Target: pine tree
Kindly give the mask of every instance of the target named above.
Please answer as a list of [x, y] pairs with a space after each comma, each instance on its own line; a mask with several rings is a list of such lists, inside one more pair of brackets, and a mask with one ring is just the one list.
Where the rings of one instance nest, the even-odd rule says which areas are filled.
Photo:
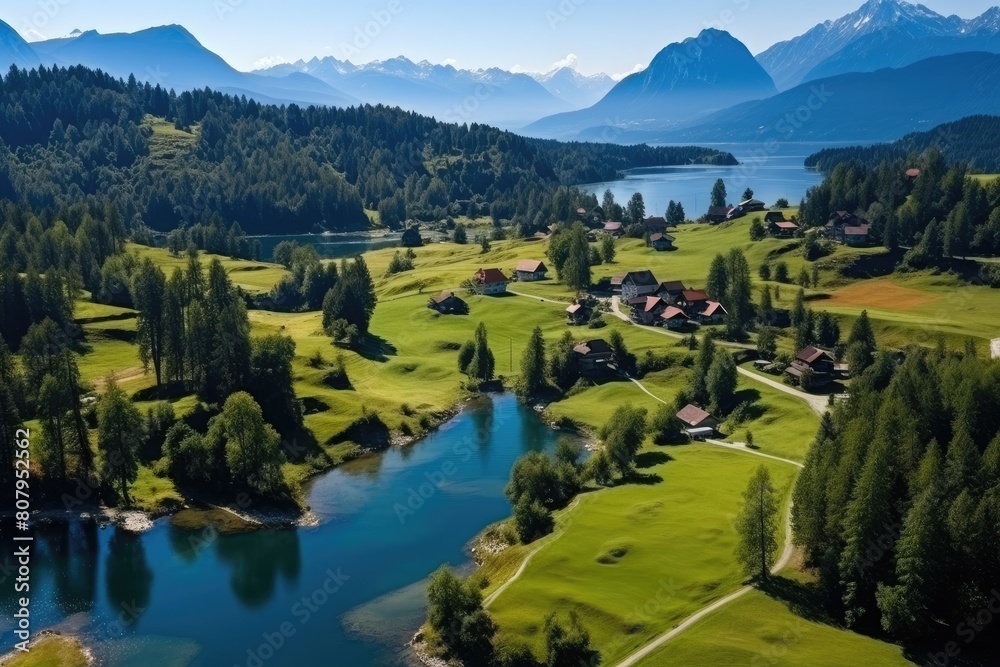
[[494, 378], [495, 370], [495, 361], [494, 356], [488, 345], [487, 332], [485, 324], [481, 322], [477, 328], [475, 336], [475, 349], [467, 371], [469, 377], [479, 381], [489, 381]]
[[713, 207], [726, 207], [727, 192], [725, 184], [722, 179], [718, 179], [713, 186], [710, 197], [710, 205]]
[[847, 340], [848, 354], [848, 361], [852, 373], [856, 375], [862, 372], [871, 365], [877, 346], [874, 332], [866, 310], [864, 310], [854, 324]]
[[725, 414], [732, 406], [738, 382], [738, 371], [733, 357], [725, 348], [716, 350], [706, 381], [707, 389], [712, 411]]
[[221, 429], [225, 439], [226, 462], [233, 480], [238, 484], [248, 486], [261, 495], [277, 495], [284, 487], [281, 468], [284, 458], [280, 445], [280, 438], [274, 428], [265, 422], [261, 408], [251, 396], [244, 392], [236, 392], [227, 399], [215, 427]]
[[516, 389], [518, 395], [522, 400], [526, 400], [542, 391], [547, 384], [546, 375], [546, 365], [545, 343], [541, 327], [536, 327], [533, 331], [522, 357], [519, 377]]
[[748, 577], [760, 581], [766, 581], [770, 574], [770, 569], [774, 564], [779, 545], [777, 533], [779, 521], [779, 506], [776, 491], [773, 485], [769, 469], [761, 464], [752, 476], [743, 495], [743, 501], [736, 519], [736, 528], [739, 538], [736, 555]]
[[141, 413], [124, 392], [116, 383], [113, 378], [109, 378], [105, 392], [98, 404], [98, 447], [102, 454], [101, 478], [113, 488], [118, 496], [126, 506], [130, 504], [129, 487], [138, 475], [138, 451], [144, 437], [144, 424]]
[[186, 351], [185, 296], [186, 287], [184, 275], [180, 268], [176, 268], [167, 283], [164, 297], [163, 320], [163, 353], [166, 378], [168, 382], [178, 382], [185, 379], [187, 350]]
[[706, 334], [702, 339], [696, 361], [693, 378], [692, 393], [692, 397], [695, 402], [702, 404], [706, 404], [710, 399], [707, 384], [708, 375], [713, 363], [714, 358], [716, 351], [716, 347], [713, 339]]
[[137, 321], [137, 333], [140, 359], [147, 368], [150, 362], [153, 364], [157, 387], [162, 384], [163, 359], [166, 345], [165, 340], [165, 305], [166, 279], [162, 271], [148, 256], [141, 261], [133, 278], [132, 291], [134, 305], [138, 312]]
[[604, 262], [609, 264], [614, 262], [616, 254], [615, 240], [613, 236], [609, 234], [605, 234], [601, 240], [601, 248], [600, 253]]
[[711, 299], [717, 301], [721, 301], [725, 299], [729, 286], [729, 279], [726, 258], [721, 254], [717, 254], [710, 265], [708, 276], [706, 282], [706, 292]]

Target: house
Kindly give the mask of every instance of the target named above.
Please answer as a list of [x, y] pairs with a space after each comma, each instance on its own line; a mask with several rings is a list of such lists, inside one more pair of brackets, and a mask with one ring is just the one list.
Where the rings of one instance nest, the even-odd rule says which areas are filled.
[[712, 223], [718, 223], [726, 220], [729, 212], [731, 209], [727, 206], [716, 207], [714, 206], [709, 208], [705, 218]]
[[765, 214], [764, 221], [767, 225], [773, 222], [785, 222], [784, 215], [782, 211], [770, 211]]
[[862, 224], [860, 225], [844, 226], [840, 239], [844, 245], [853, 246], [864, 246], [869, 244], [870, 224]]
[[733, 220], [744, 217], [746, 213], [742, 208], [738, 207], [734, 207], [727, 210], [726, 220]]
[[613, 235], [611, 236], [619, 237], [623, 235], [623, 223], [619, 222], [605, 222], [603, 228], [604, 232]]
[[766, 209], [766, 205], [763, 201], [752, 198], [740, 203], [738, 207], [744, 214], [752, 212], [764, 211]]
[[673, 243], [675, 239], [673, 236], [663, 233], [654, 233], [649, 238], [650, 245], [657, 251], [665, 251], [674, 249]]
[[645, 232], [649, 234], [658, 233], [663, 233], [670, 225], [664, 217], [659, 217], [655, 216], [644, 219], [643, 224]]
[[719, 422], [709, 413], [691, 404], [689, 404], [676, 414], [676, 418], [683, 424], [684, 432], [693, 437], [700, 435], [715, 435]]
[[485, 269], [481, 269], [474, 275], [473, 280], [475, 287], [477, 293], [483, 295], [492, 295], [506, 293], [507, 287], [510, 281], [500, 269], [493, 268]]
[[832, 381], [835, 367], [835, 359], [827, 352], [812, 345], [803, 349], [786, 369], [785, 372], [800, 383], [803, 375], [807, 370], [812, 372], [811, 385], [816, 386], [825, 385]]
[[577, 356], [581, 375], [594, 377], [608, 374], [612, 369], [611, 362], [613, 355], [612, 351], [607, 342], [601, 339], [596, 339], [578, 344], [574, 348], [574, 352]]
[[660, 315], [670, 306], [658, 296], [646, 296], [644, 297], [637, 297], [628, 301], [630, 307], [632, 312], [631, 319], [641, 324], [648, 325], [656, 323]]
[[576, 301], [566, 309], [568, 325], [583, 325], [590, 321], [591, 311], [587, 306]]
[[768, 230], [771, 236], [777, 238], [793, 238], [798, 229], [798, 225], [792, 222], [781, 220], [783, 221], [770, 222], [768, 225]]
[[428, 307], [442, 314], [463, 314], [468, 313], [468, 307], [465, 301], [458, 297], [453, 292], [445, 290], [439, 296], [431, 297], [428, 303]]
[[418, 228], [414, 226], [415, 227], [410, 227], [405, 230], [402, 235], [401, 242], [404, 247], [419, 247], [423, 245], [423, 240]]
[[866, 220], [846, 211], [836, 211], [831, 216], [830, 220], [824, 227], [824, 233], [830, 238], [842, 244], [849, 245], [866, 245], [869, 239], [870, 225]]
[[688, 313], [691, 319], [701, 324], [717, 324], [723, 322], [728, 311], [718, 302], [711, 300], [705, 291], [699, 290], [685, 290], [676, 300], [674, 305]]
[[661, 283], [654, 294], [664, 299], [667, 303], [671, 305], [675, 304], [677, 300], [687, 289], [681, 281], [669, 281]]
[[547, 268], [543, 262], [536, 260], [522, 260], [516, 265], [515, 272], [516, 277], [519, 282], [528, 282], [539, 281], [545, 279], [547, 272]]
[[651, 271], [644, 270], [640, 271], [633, 271], [618, 275], [612, 278], [611, 283], [614, 292], [621, 295], [622, 301], [626, 302], [637, 297], [650, 295], [657, 290], [659, 283]]
[[690, 320], [687, 314], [682, 310], [674, 306], [668, 306], [659, 316], [660, 322], [666, 329], [679, 329], [685, 327]]

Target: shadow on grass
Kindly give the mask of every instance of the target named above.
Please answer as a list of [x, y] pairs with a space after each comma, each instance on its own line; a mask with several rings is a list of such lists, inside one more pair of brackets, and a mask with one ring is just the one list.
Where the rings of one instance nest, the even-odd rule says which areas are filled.
[[388, 362], [390, 356], [396, 356], [397, 352], [396, 347], [385, 339], [370, 333], [359, 345], [350, 348], [364, 358], [368, 360], [383, 363]]
[[779, 575], [773, 575], [760, 586], [760, 590], [773, 599], [783, 603], [790, 611], [807, 620], [838, 627], [842, 627], [830, 613], [824, 602], [823, 592], [819, 584], [801, 582]]
[[650, 452], [642, 452], [635, 457], [635, 464], [637, 469], [646, 469], [669, 462], [674, 460], [672, 456], [663, 451], [654, 451]]

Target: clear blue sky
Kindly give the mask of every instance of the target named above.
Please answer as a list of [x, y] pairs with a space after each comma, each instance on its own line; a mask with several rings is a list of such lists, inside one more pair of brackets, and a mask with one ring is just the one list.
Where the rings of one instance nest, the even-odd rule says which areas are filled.
[[[620, 74], [647, 63], [665, 44], [681, 40], [711, 26], [729, 30], [756, 54], [774, 43], [801, 33], [819, 22], [857, 10], [862, 0], [523, 0], [281, 0], [3, 0], [0, 16], [30, 41], [66, 35], [75, 28], [104, 32], [129, 32], [156, 25], [179, 23], [188, 28], [201, 42], [241, 70], [270, 59], [294, 59], [330, 55], [358, 63], [404, 55], [416, 61], [449, 62], [463, 68], [500, 67], [546, 72], [554, 63], [574, 60], [579, 71]], [[941, 13], [973, 17], [995, 4], [998, 0], [924, 0], [923, 4]], [[358, 35], [367, 28], [372, 37]]]

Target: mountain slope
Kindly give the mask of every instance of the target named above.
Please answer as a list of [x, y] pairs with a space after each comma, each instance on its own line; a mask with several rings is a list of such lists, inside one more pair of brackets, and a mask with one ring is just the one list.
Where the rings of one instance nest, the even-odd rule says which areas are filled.
[[710, 29], [704, 31], [697, 37], [669, 45], [657, 54], [646, 69], [623, 79], [598, 103], [587, 109], [545, 118], [524, 129], [530, 134], [555, 138], [576, 136], [582, 131], [595, 126], [608, 126], [632, 129], [660, 129], [710, 111], [723, 109], [744, 101], [769, 97], [777, 92], [772, 80], [751, 55], [743, 44], [724, 31]]
[[909, 132], [924, 130], [971, 115], [996, 113], [1000, 106], [1000, 55], [985, 53], [965, 53], [927, 59], [901, 69], [885, 69], [870, 73], [852, 73], [804, 84], [766, 100], [746, 103], [712, 115], [696, 125], [645, 139], [663, 141], [881, 141], [895, 139]]
[[956, 16], [944, 17], [923, 6], [897, 0], [869, 0], [859, 9], [839, 19], [821, 23], [797, 38], [776, 44], [757, 56], [757, 60], [772, 77], [780, 90], [786, 90], [802, 82], [809, 72], [859, 38], [887, 31], [892, 31], [916, 39], [960, 34], [968, 23]]
[[40, 58], [28, 43], [7, 23], [0, 21], [0, 70], [5, 74], [12, 64], [22, 68], [37, 67], [41, 62]]
[[449, 65], [437, 65], [426, 62], [415, 63], [404, 57], [400, 57], [358, 65], [330, 57], [274, 66], [254, 73], [263, 76], [281, 76], [294, 72], [308, 74], [367, 103], [395, 106], [452, 122], [478, 122], [514, 128], [542, 116], [572, 108], [568, 102], [551, 92], [527, 74], [514, 73], [496, 68], [481, 70], [461, 70]]
[[869, 72], [888, 67], [901, 68], [927, 58], [966, 52], [983, 52], [1000, 53], [1000, 34], [993, 30], [984, 30], [958, 35], [918, 37], [894, 28], [858, 38], [836, 54], [813, 68], [802, 80], [806, 82], [850, 72]]
[[46, 62], [67, 65], [78, 64], [100, 69], [117, 77], [126, 78], [132, 73], [137, 80], [181, 91], [207, 87], [236, 94], [246, 94], [263, 102], [280, 101], [293, 101], [307, 104], [348, 105], [357, 101], [317, 80], [286, 80], [248, 76], [234, 69], [222, 58], [206, 48], [182, 26], [171, 25], [151, 28], [134, 33], [101, 34], [95, 31], [83, 32], [74, 37], [38, 42], [35, 47]]

